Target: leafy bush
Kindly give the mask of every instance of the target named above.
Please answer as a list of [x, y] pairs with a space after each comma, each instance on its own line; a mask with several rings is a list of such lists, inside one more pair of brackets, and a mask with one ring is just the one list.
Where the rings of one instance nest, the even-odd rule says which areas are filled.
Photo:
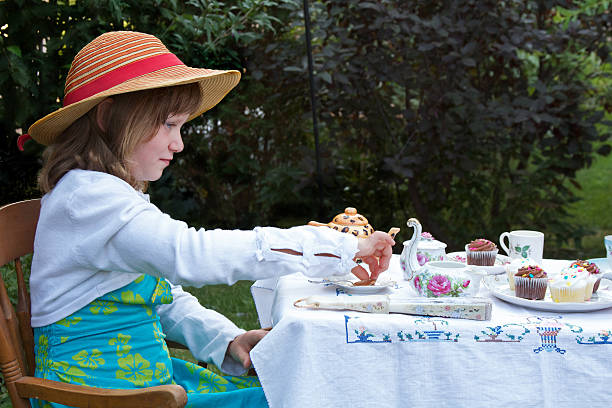
[[[327, 180], [326, 195], [338, 210], [350, 202], [377, 221], [375, 225], [388, 226], [416, 215], [427, 229], [456, 249], [469, 240], [481, 235], [496, 240], [501, 231], [517, 227], [545, 230], [558, 248], [563, 241], [585, 233], [581, 226], [567, 222], [566, 207], [576, 199], [567, 182], [576, 183], [576, 171], [589, 165], [596, 154], [609, 155], [610, 145], [603, 142], [595, 152], [592, 144], [609, 140], [610, 129], [602, 108], [610, 106], [609, 47], [610, 16], [601, 3], [590, 2], [581, 9], [569, 2], [541, 1], [445, 1], [441, 2], [341, 0], [315, 3], [315, 56], [323, 130], [336, 175]], [[276, 54], [288, 65], [295, 56]], [[304, 64], [291, 67], [291, 71], [305, 70]]]
[[[464, 0], [432, 2], [398, 0], [310, 2], [318, 109], [321, 137], [321, 174], [317, 174], [308, 94], [302, 2], [295, 0], [178, 1], [88, 0], [22, 7], [24, 1], [8, 0], [0, 3], [0, 10], [10, 23], [1, 27], [0, 52], [1, 199], [5, 203], [37, 194], [34, 183], [41, 147], [29, 142], [24, 155], [15, 150], [16, 131], [59, 106], [65, 74], [73, 54], [97, 34], [112, 29], [132, 29], [156, 34], [189, 65], [241, 69], [244, 79], [222, 104], [185, 128], [187, 147], [161, 183], [153, 183], [149, 191], [160, 207], [177, 217], [206, 227], [249, 228], [257, 224], [292, 225], [312, 219], [327, 220], [348, 205], [356, 206], [378, 229], [398, 225], [415, 215], [427, 229], [454, 249], [478, 235], [495, 239], [503, 229], [527, 227], [547, 232], [547, 250], [588, 232], [583, 227], [567, 221], [566, 208], [577, 199], [570, 185], [578, 186], [576, 171], [589, 165], [597, 154], [609, 154], [610, 128], [603, 115], [611, 105], [609, 49], [610, 14], [605, 11], [605, 2]], [[37, 22], [34, 36], [19, 35], [29, 31], [33, 21]], [[405, 227], [398, 240], [408, 237]]]

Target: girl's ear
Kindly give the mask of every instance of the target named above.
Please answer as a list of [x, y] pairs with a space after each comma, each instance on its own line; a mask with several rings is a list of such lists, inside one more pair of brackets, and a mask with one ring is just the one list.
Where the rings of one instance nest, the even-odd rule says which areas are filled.
[[96, 118], [97, 124], [102, 131], [106, 133], [108, 116], [111, 107], [113, 103], [113, 98], [107, 98], [97, 105]]

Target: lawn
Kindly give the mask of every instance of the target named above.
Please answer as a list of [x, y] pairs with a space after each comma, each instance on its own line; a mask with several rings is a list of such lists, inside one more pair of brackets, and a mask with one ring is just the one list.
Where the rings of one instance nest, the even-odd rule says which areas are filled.
[[575, 243], [577, 249], [581, 249], [585, 258], [592, 258], [605, 257], [605, 250], [603, 242], [604, 235], [612, 235], [612, 155], [605, 157], [598, 156], [590, 168], [581, 170], [576, 177], [583, 190], [575, 190], [582, 200], [574, 204], [570, 211], [579, 223], [592, 232], [583, 238], [582, 242]]

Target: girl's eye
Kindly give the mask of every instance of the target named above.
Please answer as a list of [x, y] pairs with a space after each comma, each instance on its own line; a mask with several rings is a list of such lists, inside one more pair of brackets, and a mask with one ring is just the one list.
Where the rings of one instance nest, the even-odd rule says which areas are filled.
[[170, 129], [175, 126], [177, 125], [174, 123], [169, 122], [165, 122], [165, 126]]

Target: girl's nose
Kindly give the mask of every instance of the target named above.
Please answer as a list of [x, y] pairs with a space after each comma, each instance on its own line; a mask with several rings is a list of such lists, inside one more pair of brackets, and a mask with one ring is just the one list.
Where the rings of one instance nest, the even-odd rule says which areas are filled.
[[181, 137], [180, 131], [177, 131], [175, 136], [174, 134], [171, 143], [170, 141], [169, 149], [173, 152], [177, 153], [181, 152], [184, 148], [184, 144], [182, 140], [182, 135]]

